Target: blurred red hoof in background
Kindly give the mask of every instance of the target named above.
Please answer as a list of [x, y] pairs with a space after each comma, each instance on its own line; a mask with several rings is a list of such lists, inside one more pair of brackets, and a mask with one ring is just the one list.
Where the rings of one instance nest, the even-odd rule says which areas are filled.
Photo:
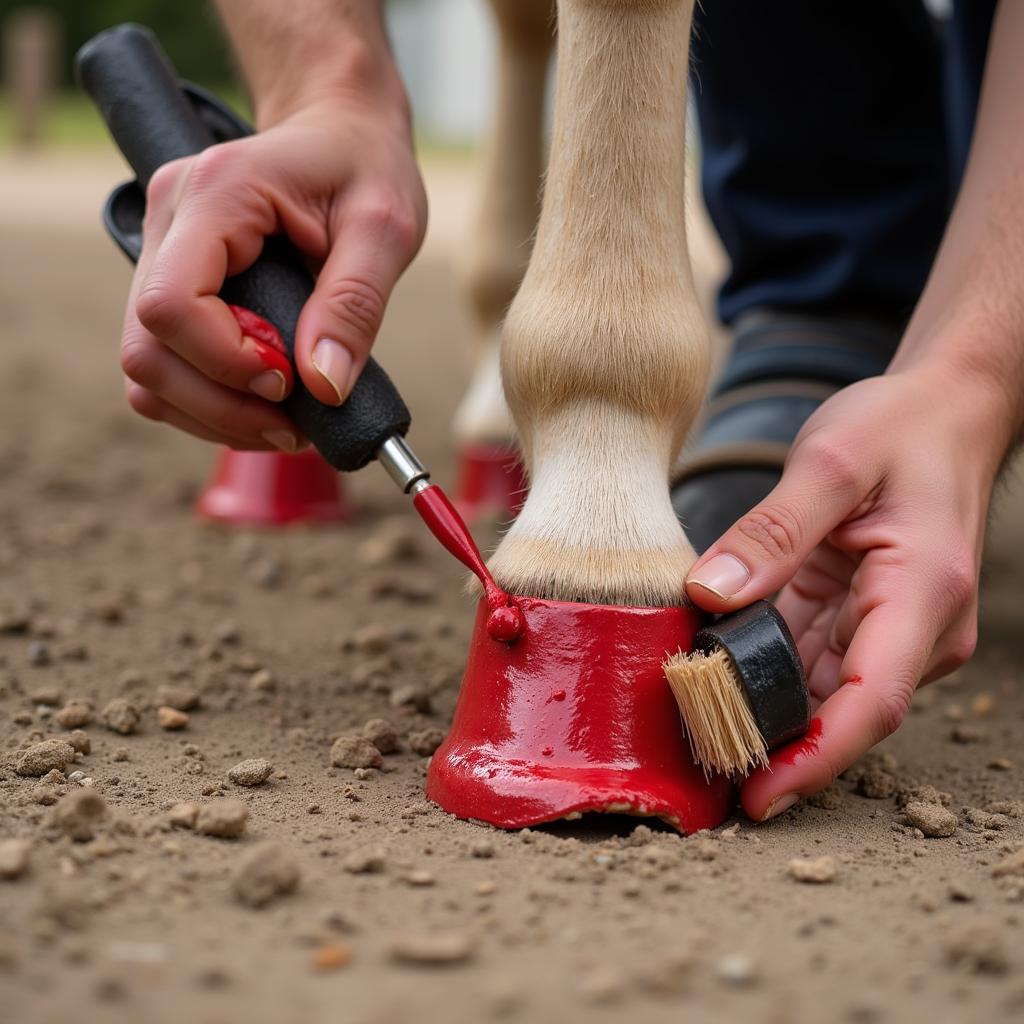
[[727, 817], [733, 801], [732, 786], [724, 776], [707, 781], [692, 759], [676, 703], [660, 666], [668, 653], [689, 649], [701, 619], [692, 608], [627, 608], [514, 598], [526, 624], [522, 637], [510, 644], [491, 639], [486, 628], [490, 608], [483, 601], [478, 609], [466, 670], [451, 730], [430, 761], [426, 796], [457, 817], [480, 820], [502, 828], [519, 828], [593, 811], [657, 817], [686, 833], [717, 826]]
[[458, 453], [458, 467], [454, 503], [462, 518], [469, 524], [488, 518], [507, 520], [515, 518], [526, 499], [528, 484], [518, 451], [510, 445], [477, 445], [462, 445]]
[[313, 448], [293, 455], [277, 452], [221, 450], [210, 481], [197, 501], [196, 511], [201, 517], [239, 525], [282, 526], [288, 524], [339, 522], [353, 519], [353, 514], [342, 493], [340, 476]]

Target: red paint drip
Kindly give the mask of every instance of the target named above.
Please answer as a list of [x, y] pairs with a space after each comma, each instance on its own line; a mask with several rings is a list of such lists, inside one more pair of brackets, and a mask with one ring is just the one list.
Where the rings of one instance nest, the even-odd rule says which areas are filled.
[[810, 722], [807, 732], [803, 737], [788, 744], [772, 754], [771, 763], [773, 768], [783, 765], [794, 765], [805, 757], [814, 756], [818, 753], [823, 728], [821, 719], [815, 716]]
[[250, 338], [256, 343], [254, 351], [268, 369], [276, 370], [283, 374], [289, 388], [293, 382], [293, 371], [286, 347], [278, 329], [268, 321], [254, 312], [244, 307], [228, 304], [244, 336]]
[[417, 511], [428, 527], [445, 548], [476, 575], [484, 587], [486, 601], [490, 611], [486, 626], [488, 634], [492, 639], [509, 643], [521, 637], [525, 628], [525, 621], [521, 610], [512, 597], [499, 587], [488, 570], [478, 549], [461, 517], [440, 487], [433, 484], [415, 494], [413, 501]]

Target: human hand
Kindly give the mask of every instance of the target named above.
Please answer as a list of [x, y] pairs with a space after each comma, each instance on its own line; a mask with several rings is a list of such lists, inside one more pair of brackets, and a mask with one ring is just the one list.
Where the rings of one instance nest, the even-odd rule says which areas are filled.
[[687, 579], [687, 596], [712, 613], [733, 610], [781, 590], [777, 605], [794, 634], [806, 670], [815, 712], [808, 736], [772, 753], [768, 767], [754, 771], [742, 786], [741, 804], [753, 820], [764, 821], [825, 786], [901, 724], [917, 686], [945, 675], [970, 658], [976, 644], [979, 570], [988, 505], [1006, 442], [989, 422], [994, 403], [971, 382], [931, 370], [917, 369], [858, 382], [829, 399], [807, 422], [792, 447], [780, 483], [763, 502], [724, 534], [695, 564]]
[[411, 143], [407, 111], [356, 91], [307, 104], [254, 136], [222, 144], [160, 168], [148, 187], [143, 248], [133, 280], [124, 322], [121, 355], [129, 404], [144, 417], [168, 423], [191, 434], [235, 448], [295, 451], [307, 443], [276, 404], [289, 394], [294, 383], [288, 362], [260, 339], [246, 336], [218, 294], [226, 276], [237, 274], [257, 260], [265, 236], [284, 231], [303, 254], [321, 268], [315, 289], [299, 318], [294, 355], [302, 381], [320, 402], [338, 406], [347, 397], [367, 360], [393, 286], [418, 249], [425, 231], [426, 201]]

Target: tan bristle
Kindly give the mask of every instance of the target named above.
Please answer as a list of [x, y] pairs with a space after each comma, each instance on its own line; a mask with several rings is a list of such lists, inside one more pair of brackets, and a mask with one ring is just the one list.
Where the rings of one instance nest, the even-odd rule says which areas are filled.
[[678, 704], [694, 758], [708, 777], [713, 772], [746, 776], [754, 767], [768, 765], [767, 746], [757, 726], [749, 704], [736, 677], [731, 660], [725, 651], [718, 650], [709, 655], [698, 652], [692, 654], [678, 653], [663, 663], [663, 670]]

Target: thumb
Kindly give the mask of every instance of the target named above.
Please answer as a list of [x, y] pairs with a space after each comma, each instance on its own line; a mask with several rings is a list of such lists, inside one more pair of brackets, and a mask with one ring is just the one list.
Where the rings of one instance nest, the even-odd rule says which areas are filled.
[[863, 496], [856, 478], [860, 475], [837, 466], [834, 455], [816, 445], [793, 449], [779, 484], [763, 501], [731, 527], [692, 567], [686, 579], [686, 592], [691, 601], [709, 612], [732, 611], [777, 592], [792, 578], [814, 548], [858, 506]]
[[319, 275], [316, 286], [300, 316], [296, 333], [296, 362], [303, 381], [315, 397], [326, 404], [338, 406], [347, 399], [365, 365], [383, 318], [386, 305], [395, 282], [409, 260], [379, 236], [352, 230], [339, 235]]

